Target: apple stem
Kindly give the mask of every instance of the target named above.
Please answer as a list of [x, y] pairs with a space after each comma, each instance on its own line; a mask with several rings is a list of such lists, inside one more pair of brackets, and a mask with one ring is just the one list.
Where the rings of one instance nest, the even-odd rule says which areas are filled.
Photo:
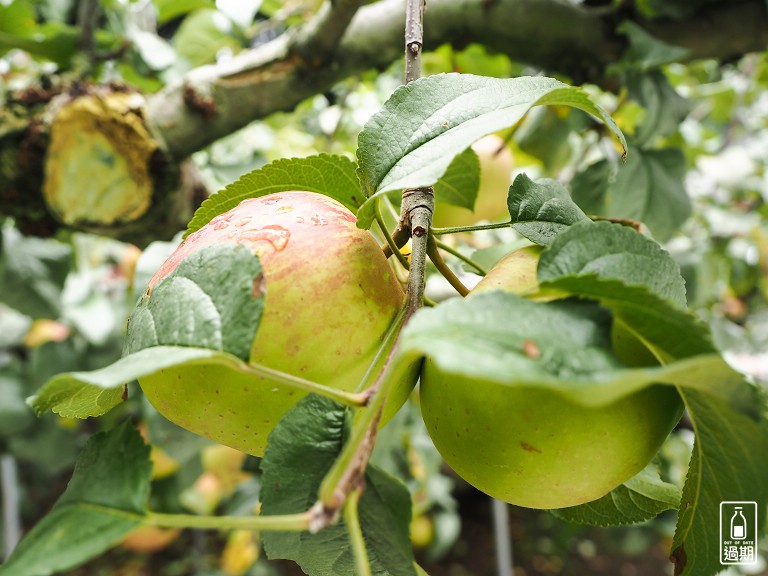
[[469, 232], [485, 230], [489, 230], [509, 228], [512, 224], [510, 220], [509, 222], [486, 224], [454, 227], [434, 228], [432, 229], [432, 233], [437, 236], [449, 234]]
[[305, 531], [309, 530], [313, 517], [312, 510], [298, 514], [263, 516], [203, 516], [183, 514], [169, 514], [149, 512], [143, 517], [143, 524], [165, 528], [189, 528], [223, 530], [297, 531]]
[[[375, 218], [386, 240], [386, 245], [382, 246], [382, 250], [387, 259], [394, 254], [405, 270], [408, 270], [410, 266], [405, 256], [400, 252], [400, 248], [407, 243], [408, 235], [401, 233], [402, 229], [398, 226], [395, 230], [393, 234], [390, 234], [384, 221], [379, 202], [375, 202]], [[397, 241], [394, 236], [398, 236]], [[402, 237], [406, 237], [403, 242]], [[398, 246], [398, 240], [401, 242]]]
[[348, 392], [307, 380], [258, 364], [246, 364], [244, 370], [255, 375], [276, 381], [296, 389], [320, 395], [336, 401], [344, 405], [355, 407], [360, 407], [365, 406], [368, 400], [368, 395], [364, 393], [354, 393]]
[[358, 506], [362, 492], [362, 488], [357, 488], [350, 493], [344, 508], [344, 519], [347, 527], [356, 568], [355, 576], [372, 576], [372, 574], [362, 530], [359, 519]]
[[463, 298], [468, 295], [469, 291], [466, 287], [445, 262], [439, 252], [433, 235], [430, 234], [427, 243], [427, 254], [432, 262], [440, 273], [441, 273]]
[[451, 254], [474, 268], [479, 275], [483, 276], [487, 275], [487, 270], [474, 260], [460, 252], [460, 251], [441, 241], [434, 238], [434, 241], [437, 247]]
[[394, 319], [384, 336], [378, 349], [376, 354], [355, 390], [356, 393], [362, 393], [369, 399], [376, 393], [378, 377], [370, 387], [365, 388], [375, 370], [382, 368], [381, 360], [386, 352], [394, 348], [394, 343], [398, 336], [403, 324], [407, 307], [403, 306]]
[[[402, 314], [402, 320], [397, 323], [397, 335], [383, 363], [374, 383], [365, 393], [369, 395], [370, 400], [367, 406], [354, 421], [349, 437], [341, 453], [322, 481], [318, 494], [318, 503], [328, 512], [338, 511], [351, 491], [359, 486], [364, 474], [367, 463], [374, 446], [379, 424], [385, 403], [391, 392], [406, 376], [414, 366], [391, 362], [401, 333], [400, 331], [410, 308], [407, 302]], [[328, 521], [332, 521], [333, 515], [328, 514]], [[393, 372], [396, 368], [404, 372]]]

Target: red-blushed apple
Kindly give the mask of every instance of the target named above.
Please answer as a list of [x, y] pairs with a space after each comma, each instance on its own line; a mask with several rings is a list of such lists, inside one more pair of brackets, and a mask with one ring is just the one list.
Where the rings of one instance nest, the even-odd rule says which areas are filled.
[[[448, 464], [466, 481], [491, 496], [519, 506], [547, 509], [574, 506], [598, 499], [638, 473], [648, 464], [681, 417], [683, 406], [677, 391], [672, 386], [654, 385], [597, 408], [576, 404], [554, 390], [516, 384], [513, 377], [508, 384], [442, 372], [432, 361], [426, 361], [421, 374], [420, 394], [423, 418], [436, 447]], [[536, 291], [536, 266], [541, 249], [530, 247], [512, 253], [499, 262], [468, 296], [497, 289], [524, 295]], [[526, 341], [521, 351], [534, 359], [541, 353], [535, 342]]]
[[[150, 289], [174, 270], [186, 256], [208, 245], [228, 243], [245, 245], [258, 255], [263, 266], [265, 298], [264, 310], [248, 361], [345, 391], [354, 390], [374, 358], [384, 336], [404, 302], [404, 292], [372, 234], [357, 227], [355, 215], [337, 201], [323, 195], [301, 191], [288, 191], [245, 200], [189, 236], [158, 270], [149, 283]], [[268, 435], [282, 415], [306, 393], [268, 378], [257, 377], [214, 364], [199, 366], [175, 367], [139, 380], [148, 399], [168, 420], [217, 442], [257, 456], [263, 455]], [[388, 402], [386, 413], [391, 415], [403, 404], [413, 384], [404, 381]]]
[[478, 157], [480, 168], [480, 181], [477, 195], [473, 210], [438, 201], [435, 209], [433, 225], [437, 227], [468, 226], [483, 220], [496, 221], [508, 219], [507, 198], [509, 188], [511, 184], [511, 175], [514, 165], [514, 159], [511, 151], [503, 139], [496, 135], [489, 135], [477, 141], [472, 147]]

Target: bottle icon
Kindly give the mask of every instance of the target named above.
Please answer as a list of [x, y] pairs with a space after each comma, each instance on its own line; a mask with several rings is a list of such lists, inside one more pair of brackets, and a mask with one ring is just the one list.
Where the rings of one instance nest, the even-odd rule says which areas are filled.
[[735, 507], [735, 511], [730, 522], [730, 535], [733, 540], [742, 540], [747, 538], [747, 522], [742, 512], [742, 507]]

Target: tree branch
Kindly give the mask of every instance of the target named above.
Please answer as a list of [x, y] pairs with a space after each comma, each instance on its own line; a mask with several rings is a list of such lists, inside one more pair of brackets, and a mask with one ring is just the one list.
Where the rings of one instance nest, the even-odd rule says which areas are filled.
[[353, 17], [360, 7], [362, 0], [327, 0], [323, 5], [317, 15], [298, 32], [293, 43], [295, 51], [307, 62], [316, 67], [323, 65], [331, 59]]
[[[401, 57], [405, 6], [404, 0], [384, 0], [356, 9], [357, 0], [337, 0], [303, 30], [289, 38], [288, 34], [224, 63], [195, 69], [183, 80], [148, 98], [147, 117], [173, 157], [182, 158], [254, 120], [278, 111], [289, 111], [306, 98], [331, 87], [337, 81], [369, 69], [385, 67]], [[430, 0], [428, 9], [430, 25], [424, 33], [424, 42], [433, 48], [447, 42], [459, 48], [475, 41], [511, 58], [548, 71], [570, 75], [577, 84], [586, 81], [603, 82], [605, 66], [620, 59], [627, 41], [615, 33], [616, 14], [558, 0], [496, 0], [490, 3], [473, 0]], [[690, 48], [692, 58], [731, 58], [751, 51], [763, 51], [768, 43], [768, 14], [764, 0], [723, 3], [709, 8], [686, 20], [638, 22], [666, 42]], [[308, 46], [333, 51], [332, 65], [317, 67], [301, 56]], [[334, 42], [346, 28], [337, 47]]]

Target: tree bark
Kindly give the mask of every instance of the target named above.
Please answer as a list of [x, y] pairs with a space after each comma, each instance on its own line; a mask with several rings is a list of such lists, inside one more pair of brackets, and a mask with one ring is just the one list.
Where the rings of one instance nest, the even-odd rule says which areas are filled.
[[[225, 63], [202, 67], [147, 100], [148, 119], [172, 156], [182, 158], [257, 119], [278, 111], [290, 110], [310, 96], [328, 89], [337, 81], [370, 69], [384, 68], [401, 57], [405, 0], [383, 0], [361, 8], [352, 19], [336, 49], [327, 51], [328, 58], [314, 60], [299, 52], [289, 37], [284, 36]], [[429, 0], [425, 17], [425, 50], [434, 49], [447, 42], [459, 48], [473, 42], [545, 71], [569, 75], [575, 83], [589, 82], [604, 83], [606, 66], [620, 59], [627, 41], [614, 31], [621, 17], [614, 12], [556, 0]], [[765, 50], [768, 43], [768, 12], [764, 0], [745, 0], [715, 5], [685, 20], [636, 21], [652, 34], [669, 43], [689, 48], [691, 59], [709, 58], [730, 59], [746, 53]]]

